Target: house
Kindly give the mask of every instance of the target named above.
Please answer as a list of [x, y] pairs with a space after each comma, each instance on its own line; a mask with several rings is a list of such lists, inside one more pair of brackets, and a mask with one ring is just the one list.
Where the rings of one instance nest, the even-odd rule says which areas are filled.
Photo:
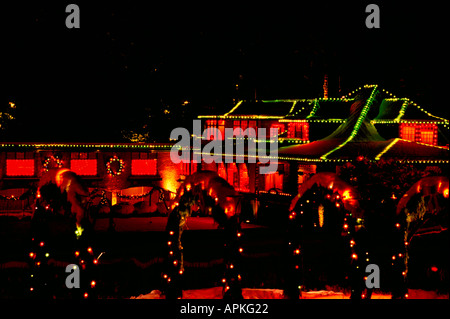
[[[233, 163], [209, 165], [209, 169], [217, 170], [221, 176], [225, 178], [238, 189], [257, 193], [270, 191], [295, 193], [298, 185], [302, 183], [312, 174], [334, 165], [333, 169], [345, 162], [353, 161], [362, 156], [374, 161], [387, 158], [410, 163], [429, 165], [441, 165], [448, 164], [448, 142], [449, 120], [432, 114], [406, 97], [400, 98], [376, 85], [365, 85], [344, 96], [337, 98], [319, 98], [240, 101], [223, 115], [202, 115], [197, 117], [203, 121], [204, 128], [208, 130], [218, 130], [223, 134], [225, 128], [265, 128], [267, 133], [272, 129], [278, 130], [278, 171], [272, 174], [262, 176], [258, 174], [258, 164], [242, 163], [237, 166]], [[271, 137], [269, 132], [265, 138]], [[251, 178], [247, 182], [247, 175]]]

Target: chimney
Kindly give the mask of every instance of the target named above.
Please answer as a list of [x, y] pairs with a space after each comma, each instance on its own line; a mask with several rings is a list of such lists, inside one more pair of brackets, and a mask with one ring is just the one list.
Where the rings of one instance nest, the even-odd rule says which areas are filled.
[[323, 88], [324, 94], [323, 98], [326, 99], [328, 99], [328, 76], [326, 73], [324, 76], [324, 81]]

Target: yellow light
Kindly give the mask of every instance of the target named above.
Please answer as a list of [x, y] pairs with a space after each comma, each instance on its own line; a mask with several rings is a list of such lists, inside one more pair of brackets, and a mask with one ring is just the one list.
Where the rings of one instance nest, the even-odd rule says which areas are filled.
[[243, 252], [243, 248], [239, 248], [239, 252], [242, 253]]
[[345, 190], [343, 193], [343, 200], [346, 200], [351, 199], [350, 190]]
[[76, 228], [75, 233], [77, 238], [79, 238], [82, 234], [84, 230], [81, 226], [77, 225]]

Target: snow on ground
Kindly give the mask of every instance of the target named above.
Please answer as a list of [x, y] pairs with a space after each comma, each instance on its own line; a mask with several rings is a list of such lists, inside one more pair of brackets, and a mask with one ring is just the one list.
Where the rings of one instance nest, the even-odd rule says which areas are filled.
[[[116, 232], [137, 232], [160, 231], [164, 231], [166, 226], [168, 217], [162, 217], [157, 216], [153, 217], [138, 217], [118, 218], [114, 218], [115, 228]], [[212, 217], [189, 217], [187, 220], [187, 230], [211, 230], [218, 229], [218, 225]], [[106, 232], [109, 228], [109, 218], [101, 218], [96, 220], [95, 226], [95, 230], [99, 232]], [[254, 228], [264, 228], [263, 226], [247, 223], [241, 223], [241, 229]]]
[[[242, 291], [244, 299], [284, 299], [283, 290], [277, 289], [254, 289], [244, 288]], [[213, 287], [211, 288], [189, 290], [184, 290], [182, 299], [222, 299], [222, 287]], [[351, 295], [338, 292], [323, 290], [315, 291], [302, 292], [302, 296], [301, 299], [349, 299]], [[428, 291], [417, 289], [409, 289], [408, 294], [410, 299], [449, 299], [449, 295], [439, 295], [433, 291]], [[154, 290], [147, 294], [142, 294], [136, 297], [131, 297], [131, 299], [161, 299], [165, 298], [159, 290]], [[391, 295], [377, 292], [372, 294], [372, 299], [391, 299]]]

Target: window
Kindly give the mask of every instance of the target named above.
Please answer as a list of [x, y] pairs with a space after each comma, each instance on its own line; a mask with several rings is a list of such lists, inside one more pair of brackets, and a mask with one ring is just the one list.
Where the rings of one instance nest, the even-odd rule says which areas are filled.
[[97, 153], [93, 152], [71, 152], [70, 169], [78, 175], [83, 176], [96, 176], [98, 172], [97, 171]]
[[221, 140], [225, 139], [224, 138], [225, 130], [225, 121], [223, 120], [206, 120], [206, 131], [207, 139], [209, 140], [218, 139], [217, 135], [218, 135], [220, 131], [221, 136]]
[[420, 139], [421, 143], [430, 144], [430, 145], [434, 145], [434, 134], [433, 130], [421, 130], [420, 133]]
[[270, 128], [270, 137], [271, 137], [275, 136], [275, 132], [278, 132], [278, 136], [280, 136], [283, 132], [284, 134], [285, 128], [284, 124], [280, 123], [275, 123], [277, 124], [272, 124]]
[[308, 123], [296, 122], [292, 122], [288, 124], [288, 138], [299, 138], [299, 139], [307, 141], [309, 138], [309, 125]]
[[157, 175], [157, 160], [155, 159], [132, 159], [131, 166], [131, 175]]
[[219, 176], [224, 179], [227, 180], [227, 174], [224, 163], [223, 162], [219, 162], [221, 163], [218, 163], [218, 169], [217, 171]]
[[401, 136], [399, 136], [403, 139], [411, 141], [415, 141], [415, 127], [407, 126], [403, 126], [401, 132]]
[[83, 176], [96, 176], [97, 174], [97, 160], [95, 159], [71, 159], [70, 163], [71, 167], [71, 171], [72, 171], [78, 175]]
[[35, 172], [34, 164], [34, 160], [32, 159], [7, 159], [6, 162], [6, 175], [9, 176], [34, 176]]
[[407, 140], [412, 141], [433, 145], [437, 145], [437, 125], [432, 123], [422, 123], [418, 124], [414, 123], [402, 123], [400, 126], [400, 138]]
[[274, 188], [281, 190], [283, 189], [283, 174], [280, 174], [277, 170], [277, 172], [270, 174], [265, 174], [265, 191], [268, 191]]
[[240, 163], [239, 165], [238, 163], [239, 175], [239, 185], [238, 190], [242, 192], [249, 192], [249, 176], [247, 167], [245, 163]]
[[30, 152], [8, 152], [6, 157], [6, 176], [34, 176], [35, 172], [34, 153]]
[[239, 120], [235, 120], [234, 122], [233, 120], [233, 130], [239, 128], [241, 128], [243, 133], [247, 128], [251, 128], [255, 131], [253, 132], [249, 132], [248, 138], [249, 137], [256, 137], [257, 131], [256, 121]]

